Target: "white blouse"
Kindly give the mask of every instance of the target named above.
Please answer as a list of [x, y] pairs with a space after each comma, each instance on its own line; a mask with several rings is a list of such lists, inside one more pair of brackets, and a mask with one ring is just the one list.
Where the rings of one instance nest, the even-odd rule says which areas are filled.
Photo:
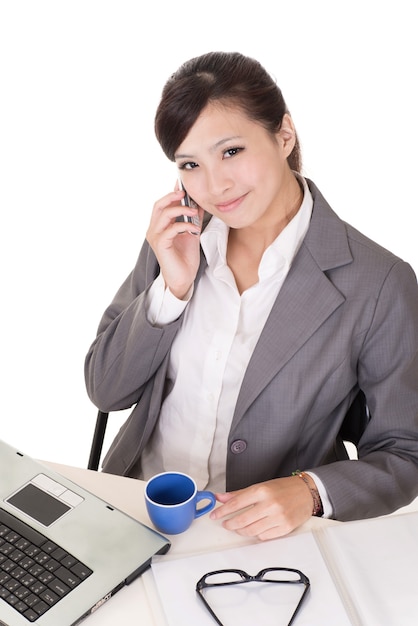
[[141, 478], [146, 480], [154, 474], [169, 470], [182, 471], [193, 476], [199, 489], [209, 489], [213, 491], [225, 491], [227, 440], [241, 383], [250, 358], [270, 311], [308, 229], [312, 212], [313, 200], [305, 180], [300, 176], [304, 189], [303, 203], [295, 216], [263, 254], [258, 271], [259, 281], [240, 295], [234, 277], [226, 262], [228, 227], [216, 217], [212, 217], [201, 237], [201, 243], [208, 265], [191, 297], [186, 301], [178, 301], [165, 286], [161, 275], [156, 279], [148, 295], [147, 309], [149, 322], [159, 326], [174, 320], [185, 310], [182, 325], [172, 345], [168, 374], [174, 386], [163, 404], [159, 420], [153, 435], [143, 453]]

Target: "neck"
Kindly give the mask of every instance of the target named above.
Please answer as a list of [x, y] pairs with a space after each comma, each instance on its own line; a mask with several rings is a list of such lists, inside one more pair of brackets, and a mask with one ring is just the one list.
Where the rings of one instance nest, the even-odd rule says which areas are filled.
[[272, 243], [297, 214], [303, 201], [303, 190], [298, 180], [292, 172], [289, 172], [290, 176], [281, 195], [280, 202], [273, 207], [263, 218], [256, 223], [248, 227], [240, 229], [230, 229], [229, 238], [242, 245], [247, 245], [254, 249], [257, 247], [261, 253]]

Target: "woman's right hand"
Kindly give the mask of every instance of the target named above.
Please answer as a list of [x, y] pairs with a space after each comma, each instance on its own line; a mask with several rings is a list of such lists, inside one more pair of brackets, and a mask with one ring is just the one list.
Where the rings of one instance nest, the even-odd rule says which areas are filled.
[[147, 240], [157, 258], [165, 284], [177, 298], [182, 299], [186, 296], [195, 279], [200, 260], [200, 232], [201, 228], [192, 223], [186, 222], [175, 222], [176, 218], [182, 215], [194, 217], [198, 216], [201, 226], [203, 217], [203, 209], [184, 206], [180, 203], [185, 194], [183, 190], [175, 190], [157, 201], [154, 205], [149, 226], [146, 235]]

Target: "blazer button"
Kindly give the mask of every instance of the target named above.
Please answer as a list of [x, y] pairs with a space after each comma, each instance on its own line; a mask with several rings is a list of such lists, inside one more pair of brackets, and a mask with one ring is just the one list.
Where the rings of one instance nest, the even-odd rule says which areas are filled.
[[237, 440], [232, 443], [230, 448], [232, 453], [235, 454], [240, 454], [245, 451], [247, 447], [247, 443], [243, 440]]

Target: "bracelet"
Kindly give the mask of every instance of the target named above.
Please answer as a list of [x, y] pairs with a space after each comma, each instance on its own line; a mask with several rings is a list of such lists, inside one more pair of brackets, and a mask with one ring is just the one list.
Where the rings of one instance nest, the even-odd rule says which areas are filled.
[[297, 476], [301, 478], [307, 486], [312, 496], [313, 500], [313, 511], [311, 515], [321, 517], [323, 514], [323, 508], [321, 500], [319, 493], [317, 489], [311, 487], [308, 480], [307, 475], [299, 470], [295, 470], [297, 471], [292, 472], [292, 476]]

